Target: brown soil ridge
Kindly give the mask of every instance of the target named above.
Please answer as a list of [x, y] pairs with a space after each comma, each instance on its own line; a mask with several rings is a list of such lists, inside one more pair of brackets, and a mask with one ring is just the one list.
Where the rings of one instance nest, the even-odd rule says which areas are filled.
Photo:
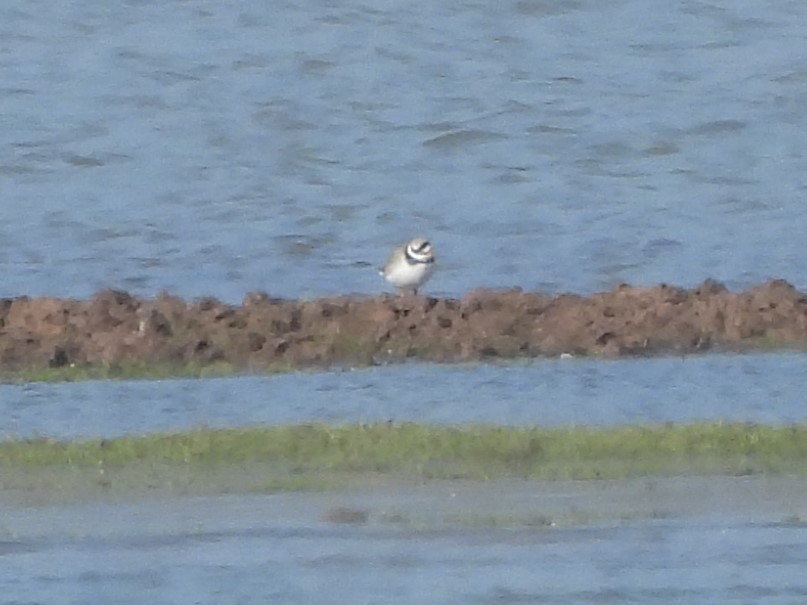
[[473, 290], [459, 299], [416, 296], [351, 296], [297, 301], [272, 298], [262, 293], [248, 293], [241, 305], [229, 305], [209, 297], [189, 302], [162, 292], [154, 299], [139, 299], [125, 292], [104, 290], [87, 300], [19, 297], [0, 301], [0, 363], [5, 370], [90, 364], [203, 364], [221, 362], [252, 370], [282, 366], [380, 364], [406, 360], [455, 361], [564, 355], [614, 357], [630, 355], [683, 354], [715, 349], [733, 349], [766, 346], [794, 347], [807, 345], [807, 296], [783, 280], [775, 280], [736, 294], [714, 281], [709, 280], [690, 290], [663, 285], [651, 287], [620, 285], [611, 291], [584, 296], [569, 294], [553, 296], [514, 289], [505, 291]]

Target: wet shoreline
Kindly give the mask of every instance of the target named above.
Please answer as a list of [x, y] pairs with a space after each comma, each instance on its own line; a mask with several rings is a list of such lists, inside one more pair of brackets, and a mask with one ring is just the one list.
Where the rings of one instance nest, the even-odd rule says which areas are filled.
[[[460, 480], [418, 483], [401, 482], [335, 490], [273, 493], [130, 493], [125, 500], [107, 497], [101, 491], [91, 498], [68, 500], [55, 491], [32, 502], [4, 498], [0, 507], [15, 530], [16, 538], [79, 534], [103, 536], [143, 535], [124, 515], [97, 515], [99, 507], [152, 512], [149, 533], [169, 533], [186, 528], [189, 517], [196, 524], [203, 518], [234, 531], [249, 531], [254, 525], [287, 523], [308, 526], [324, 523], [417, 530], [507, 528], [549, 529], [597, 524], [630, 523], [645, 520], [719, 517], [801, 525], [806, 517], [807, 483], [802, 478], [761, 476], [749, 477], [683, 475], [679, 476], [553, 482], [500, 479], [485, 482]], [[255, 515], [243, 514], [223, 518], [213, 512], [236, 507], [244, 514], [254, 509]], [[62, 514], [42, 517], [41, 511], [58, 507]]]
[[708, 280], [694, 289], [682, 289], [663, 284], [652, 287], [618, 286], [611, 291], [583, 296], [568, 294], [553, 296], [516, 289], [500, 291], [476, 289], [457, 299], [358, 295], [310, 300], [277, 300], [263, 293], [249, 293], [240, 305], [229, 305], [208, 297], [190, 302], [163, 292], [153, 299], [141, 299], [121, 291], [104, 290], [87, 300], [19, 297], [0, 301], [0, 362], [5, 370], [101, 365], [152, 364], [169, 366], [227, 364], [237, 369], [260, 371], [280, 367], [326, 367], [330, 365], [374, 365], [410, 360], [447, 362], [564, 356], [620, 357], [694, 353], [717, 350], [799, 347], [807, 345], [807, 296], [783, 280], [775, 280], [735, 294], [716, 282]]

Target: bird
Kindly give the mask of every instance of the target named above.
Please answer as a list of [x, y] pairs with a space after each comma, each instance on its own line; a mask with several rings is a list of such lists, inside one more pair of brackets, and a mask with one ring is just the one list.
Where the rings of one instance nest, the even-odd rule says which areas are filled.
[[417, 295], [418, 288], [424, 284], [431, 276], [435, 265], [435, 258], [432, 245], [426, 238], [416, 237], [407, 243], [395, 247], [384, 267], [379, 270], [379, 274], [395, 287], [402, 296], [408, 293]]

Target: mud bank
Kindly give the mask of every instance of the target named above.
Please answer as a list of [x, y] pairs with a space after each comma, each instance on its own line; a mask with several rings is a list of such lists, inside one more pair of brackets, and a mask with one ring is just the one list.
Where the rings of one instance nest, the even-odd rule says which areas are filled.
[[189, 302], [167, 294], [143, 300], [123, 292], [104, 290], [88, 300], [19, 297], [0, 301], [0, 363], [5, 370], [92, 364], [206, 364], [220, 362], [249, 370], [336, 364], [378, 364], [414, 359], [434, 361], [465, 361], [485, 359], [571, 355], [613, 357], [629, 355], [682, 354], [717, 349], [807, 345], [807, 296], [783, 280], [775, 280], [738, 294], [710, 280], [691, 290], [662, 285], [644, 288], [622, 285], [609, 292], [583, 296], [568, 294], [552, 296], [515, 290], [499, 291], [475, 290], [458, 299], [383, 296], [375, 297], [352, 296], [300, 301], [274, 299], [262, 293], [248, 293], [241, 305], [228, 305], [210, 297]]

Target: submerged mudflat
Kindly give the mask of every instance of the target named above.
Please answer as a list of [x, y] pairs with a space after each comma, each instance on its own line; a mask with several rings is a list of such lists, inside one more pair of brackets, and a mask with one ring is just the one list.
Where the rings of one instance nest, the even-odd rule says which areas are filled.
[[[151, 498], [112, 502], [97, 501], [68, 504], [53, 499], [31, 506], [1, 505], [4, 529], [19, 542], [43, 538], [86, 538], [158, 540], [164, 545], [166, 536], [258, 535], [281, 524], [308, 528], [320, 522], [355, 525], [390, 526], [416, 530], [491, 528], [562, 528], [616, 521], [629, 523], [651, 519], [688, 519], [715, 516], [761, 522], [783, 522], [795, 528], [803, 526], [807, 517], [807, 479], [795, 477], [678, 476], [663, 478], [633, 478], [592, 481], [528, 481], [501, 479], [482, 483], [458, 480], [339, 489], [318, 492], [254, 493], [225, 493], [174, 498]], [[51, 514], [41, 514], [44, 505]]]
[[611, 291], [584, 296], [565, 294], [556, 296], [512, 290], [502, 291], [475, 290], [460, 298], [350, 296], [312, 300], [280, 300], [261, 293], [248, 294], [240, 305], [228, 305], [210, 297], [190, 302], [164, 293], [153, 299], [141, 299], [120, 291], [102, 291], [89, 300], [21, 297], [0, 301], [0, 364], [6, 370], [86, 366], [146, 365], [178, 368], [216, 365], [256, 371], [280, 367], [326, 366], [333, 364], [371, 365], [414, 359], [445, 362], [503, 358], [580, 355], [612, 357], [630, 355], [681, 354], [718, 349], [807, 345], [807, 296], [782, 280], [776, 280], [737, 294], [710, 280], [690, 290], [663, 285], [645, 288], [622, 285]]

